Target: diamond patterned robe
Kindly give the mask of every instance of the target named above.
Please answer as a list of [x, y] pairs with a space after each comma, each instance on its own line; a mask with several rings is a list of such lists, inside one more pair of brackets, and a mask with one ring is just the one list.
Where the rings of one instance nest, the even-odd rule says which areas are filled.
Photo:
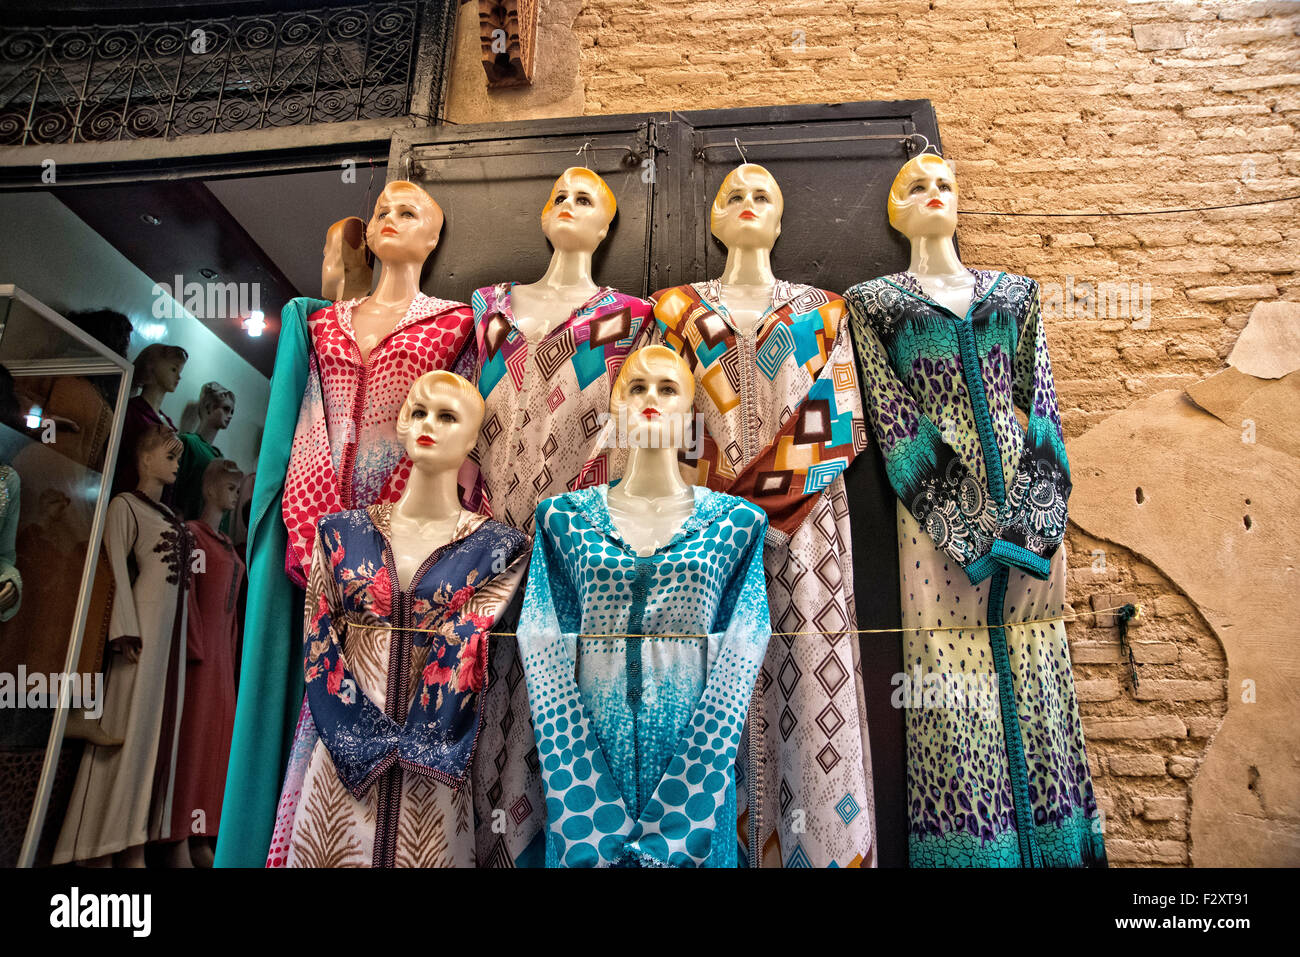
[[[604, 286], [540, 341], [529, 341], [517, 327], [509, 303], [514, 282], [477, 289], [472, 297], [477, 365], [467, 376], [477, 382], [487, 408], [474, 458], [480, 471], [478, 508], [503, 523], [530, 532], [539, 501], [569, 490], [597, 485], [622, 474], [627, 452], [605, 447], [616, 424], [608, 418], [611, 388], [626, 355], [648, 343], [654, 329], [650, 303]], [[528, 717], [528, 699], [514, 638], [500, 639], [490, 667], [497, 692], [486, 695], [482, 759], [475, 767], [475, 798], [479, 819], [479, 866], [542, 866], [545, 816], [537, 751]], [[511, 620], [501, 626], [512, 631]]]
[[844, 303], [840, 296], [806, 285], [777, 281], [770, 307], [749, 335], [739, 334], [721, 300], [718, 280], [661, 290], [654, 295], [656, 319], [665, 343], [686, 357], [697, 378], [695, 407], [706, 425], [696, 453], [685, 455], [683, 473], [688, 481], [742, 496], [764, 509], [769, 518], [765, 562], [773, 636], [757, 686], [738, 774], [742, 828], [763, 866], [873, 866], [876, 861], [873, 788], [854, 599], [848, 505], [841, 473], [867, 445], [867, 434]]
[[[1066, 507], [1071, 485], [1041, 313], [1038, 284], [1028, 277], [971, 269], [975, 284], [971, 305], [962, 317], [928, 298], [914, 275], [900, 273], [860, 283], [845, 293], [869, 402], [870, 417], [898, 503], [905, 681], [895, 692], [896, 704], [907, 709], [909, 859], [912, 866], [1104, 866], [1105, 852], [1084, 744], [1064, 624]], [[1027, 429], [1016, 418], [1017, 407], [1027, 415]]]

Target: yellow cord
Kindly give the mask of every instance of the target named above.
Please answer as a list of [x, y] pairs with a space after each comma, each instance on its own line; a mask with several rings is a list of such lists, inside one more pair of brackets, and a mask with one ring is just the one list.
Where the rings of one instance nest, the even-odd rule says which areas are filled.
[[[819, 635], [870, 634], [896, 634], [925, 631], [955, 631], [959, 632], [989, 630], [990, 626], [938, 626], [930, 627], [820, 630], [785, 632], [772, 632], [772, 637], [790, 637]], [[1121, 606], [1113, 608], [1096, 609], [1072, 615], [1024, 621], [1005, 622], [1004, 626], [1023, 626], [1073, 620], [1092, 615], [1118, 611]], [[631, 635], [616, 633], [601, 634], [579, 634], [578, 638], [615, 638], [634, 637], [657, 638], [707, 638], [708, 634], [669, 633], [649, 635]], [[398, 627], [347, 622], [348, 628], [394, 631], [410, 631], [422, 633], [439, 634], [441, 629]], [[515, 632], [488, 632], [488, 638], [516, 637]], [[1137, 605], [1138, 612], [1134, 620], [1142, 618], [1142, 605]]]

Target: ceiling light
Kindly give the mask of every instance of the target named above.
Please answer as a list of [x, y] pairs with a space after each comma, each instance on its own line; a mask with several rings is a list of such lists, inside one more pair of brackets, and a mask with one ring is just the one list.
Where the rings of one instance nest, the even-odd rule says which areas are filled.
[[242, 323], [243, 327], [250, 337], [260, 337], [266, 326], [263, 312], [259, 310], [254, 310], [250, 314]]
[[145, 223], [152, 226], [157, 226], [161, 224], [161, 219], [151, 214], [146, 213], [140, 215], [140, 219]]

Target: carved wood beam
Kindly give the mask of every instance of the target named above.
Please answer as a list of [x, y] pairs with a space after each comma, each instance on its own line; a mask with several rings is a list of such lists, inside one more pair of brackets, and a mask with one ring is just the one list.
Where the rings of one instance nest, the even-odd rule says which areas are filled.
[[533, 78], [539, 0], [478, 0], [480, 31], [484, 67], [489, 88], [499, 88], [528, 85]]

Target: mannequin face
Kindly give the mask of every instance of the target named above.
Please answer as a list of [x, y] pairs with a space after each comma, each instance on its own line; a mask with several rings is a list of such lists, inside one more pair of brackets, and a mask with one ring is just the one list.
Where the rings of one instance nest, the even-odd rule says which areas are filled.
[[174, 359], [163, 359], [152, 364], [150, 378], [152, 383], [167, 393], [174, 392], [179, 385], [184, 364], [184, 360]]
[[606, 236], [614, 213], [604, 192], [588, 175], [570, 170], [565, 172], [554, 184], [550, 198], [542, 214], [542, 231], [556, 250], [592, 252]]
[[414, 262], [423, 263], [438, 243], [443, 223], [442, 211], [428, 194], [419, 188], [395, 183], [388, 186], [380, 194], [366, 232], [368, 246], [382, 263]]
[[932, 163], [913, 168], [912, 173], [901, 183], [901, 195], [895, 194], [896, 211], [893, 226], [910, 239], [925, 237], [950, 238], [955, 231], [957, 220], [957, 198], [955, 178], [947, 164]]
[[160, 481], [164, 486], [175, 482], [183, 447], [178, 440], [158, 445], [138, 457], [139, 473], [142, 480], [149, 479]]
[[774, 178], [763, 170], [750, 166], [741, 166], [728, 175], [720, 189], [711, 212], [711, 227], [713, 234], [728, 248], [756, 248], [771, 249], [780, 233], [780, 221], [783, 210], [783, 204]]
[[692, 411], [693, 395], [682, 380], [679, 365], [671, 360], [655, 358], [646, 363], [645, 373], [631, 376], [627, 381], [623, 390], [622, 413], [626, 415], [629, 446], [643, 448], [681, 448], [684, 442], [684, 431], [687, 417]]
[[233, 416], [234, 408], [233, 400], [228, 396], [222, 398], [208, 410], [205, 419], [205, 426], [215, 426], [218, 431], [228, 428]]
[[482, 413], [473, 398], [446, 384], [439, 384], [413, 398], [407, 398], [410, 405], [410, 426], [403, 438], [406, 451], [415, 468], [435, 471], [458, 470], [477, 441]]
[[234, 510], [238, 505], [240, 486], [240, 479], [231, 474], [210, 482], [205, 491], [205, 499], [209, 505], [213, 505], [225, 512]]

